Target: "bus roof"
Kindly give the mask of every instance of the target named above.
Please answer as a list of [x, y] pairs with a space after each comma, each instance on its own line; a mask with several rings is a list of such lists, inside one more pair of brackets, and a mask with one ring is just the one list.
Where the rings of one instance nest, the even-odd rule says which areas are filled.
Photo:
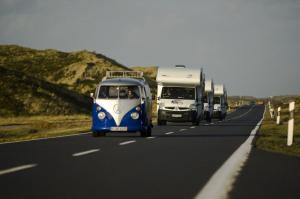
[[143, 86], [147, 83], [145, 81], [137, 79], [129, 78], [115, 78], [111, 79], [108, 79], [104, 80], [101, 82], [99, 83], [102, 85], [112, 86], [125, 85], [132, 85]]

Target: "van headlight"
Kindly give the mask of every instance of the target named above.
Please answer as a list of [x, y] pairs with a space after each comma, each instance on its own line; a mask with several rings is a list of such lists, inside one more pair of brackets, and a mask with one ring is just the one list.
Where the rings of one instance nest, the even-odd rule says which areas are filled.
[[107, 115], [103, 112], [99, 112], [98, 114], [98, 118], [101, 120], [103, 120], [106, 116]]
[[165, 104], [164, 103], [160, 103], [159, 106], [160, 108], [164, 108]]
[[192, 104], [188, 107], [192, 110], [196, 110], [196, 105], [194, 104]]
[[97, 106], [96, 109], [97, 111], [101, 111], [101, 107], [99, 106]]
[[139, 114], [136, 112], [132, 112], [131, 114], [131, 118], [135, 120], [137, 120], [139, 118]]

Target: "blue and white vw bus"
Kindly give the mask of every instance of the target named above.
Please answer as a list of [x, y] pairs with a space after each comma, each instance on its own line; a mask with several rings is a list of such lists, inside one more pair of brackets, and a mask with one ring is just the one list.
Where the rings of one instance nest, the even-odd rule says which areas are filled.
[[106, 76], [97, 87], [95, 93], [90, 93], [93, 98], [92, 119], [92, 128], [93, 136], [105, 136], [106, 133], [111, 132], [140, 132], [142, 137], [151, 136], [152, 122], [152, 99], [149, 85], [147, 83], [143, 77], [143, 73], [136, 71], [107, 71]]

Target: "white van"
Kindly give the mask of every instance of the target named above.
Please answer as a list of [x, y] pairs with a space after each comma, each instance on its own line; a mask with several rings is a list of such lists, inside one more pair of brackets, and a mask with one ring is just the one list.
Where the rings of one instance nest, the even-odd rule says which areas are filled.
[[156, 80], [157, 82], [157, 108], [158, 116], [157, 120], [158, 125], [164, 125], [168, 122], [192, 122], [193, 125], [199, 125], [200, 120], [203, 116], [203, 105], [202, 98], [204, 90], [204, 84], [205, 78], [202, 69], [198, 69], [188, 68], [182, 65], [177, 65], [173, 68], [163, 68], [159, 67]]
[[225, 118], [227, 114], [227, 109], [228, 105], [227, 100], [227, 92], [225, 86], [222, 84], [215, 84], [214, 87], [214, 100], [213, 98], [214, 106], [214, 116], [220, 119], [221, 120], [225, 119]]
[[205, 80], [205, 87], [203, 99], [204, 107], [204, 119], [205, 119], [209, 122], [211, 122], [213, 115], [214, 106], [213, 102], [214, 96], [214, 85], [212, 80]]

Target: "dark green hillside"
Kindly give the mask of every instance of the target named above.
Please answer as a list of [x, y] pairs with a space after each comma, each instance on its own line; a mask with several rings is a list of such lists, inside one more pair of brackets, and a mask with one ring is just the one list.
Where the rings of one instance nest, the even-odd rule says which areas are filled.
[[69, 90], [57, 85], [36, 78], [15, 70], [0, 67], [0, 89], [1, 93], [0, 100], [0, 116], [36, 115], [41, 114], [45, 115], [62, 114], [89, 113], [91, 105], [91, 99], [85, 96]]

